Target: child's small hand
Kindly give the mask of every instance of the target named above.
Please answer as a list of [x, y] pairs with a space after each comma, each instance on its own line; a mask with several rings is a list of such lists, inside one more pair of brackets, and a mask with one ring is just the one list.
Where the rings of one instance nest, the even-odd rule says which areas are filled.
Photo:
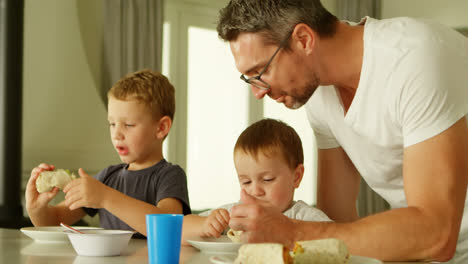
[[36, 186], [36, 181], [40, 173], [44, 171], [51, 171], [55, 169], [55, 165], [45, 164], [47, 163], [42, 163], [36, 167], [31, 171], [31, 175], [28, 181], [26, 188], [25, 195], [26, 207], [28, 212], [47, 207], [50, 201], [58, 194], [59, 188], [55, 187], [49, 192], [39, 193]]
[[103, 208], [102, 204], [105, 191], [108, 187], [101, 182], [88, 175], [84, 170], [80, 168], [79, 171], [80, 178], [73, 180], [62, 190], [66, 193], [65, 198], [65, 204], [72, 210], [82, 207], [99, 208]]
[[225, 209], [216, 209], [211, 212], [204, 223], [202, 232], [201, 236], [204, 237], [219, 237], [222, 233], [228, 226], [228, 224], [230, 219], [229, 212]]

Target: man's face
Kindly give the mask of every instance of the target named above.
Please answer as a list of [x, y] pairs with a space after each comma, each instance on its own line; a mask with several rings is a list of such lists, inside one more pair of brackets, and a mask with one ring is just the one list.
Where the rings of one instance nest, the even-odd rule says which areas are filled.
[[[288, 51], [281, 49], [277, 54], [261, 77], [261, 79], [270, 85], [270, 89], [261, 89], [251, 85], [251, 89], [253, 93], [258, 99], [262, 99], [266, 95], [279, 103], [283, 103], [287, 107], [293, 109], [297, 109], [307, 102], [319, 85], [320, 81], [317, 75], [306, 62], [305, 58], [297, 51], [292, 42], [292, 50]], [[230, 47], [238, 70], [248, 78], [258, 75], [264, 68], [278, 47], [274, 45], [265, 45], [264, 40], [258, 33], [241, 33], [236, 40], [230, 42]]]

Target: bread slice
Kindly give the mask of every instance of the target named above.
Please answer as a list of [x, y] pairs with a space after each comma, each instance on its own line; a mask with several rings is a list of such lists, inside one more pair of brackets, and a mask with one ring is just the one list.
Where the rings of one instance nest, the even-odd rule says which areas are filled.
[[67, 170], [59, 169], [55, 171], [42, 171], [36, 180], [36, 188], [39, 193], [47, 192], [51, 191], [54, 187], [58, 187], [62, 190], [66, 185], [74, 179], [76, 179], [75, 175]]
[[342, 241], [338, 239], [330, 238], [326, 239], [303, 241], [296, 242], [292, 253], [294, 261], [294, 264], [304, 264], [308, 263], [321, 264], [343, 264], [348, 263], [349, 257], [349, 253], [346, 244]]
[[238, 231], [231, 229], [229, 229], [228, 233], [227, 231], [227, 236], [232, 240], [230, 241], [237, 243], [241, 243], [241, 240], [240, 235], [241, 235], [243, 231], [240, 230]]
[[239, 248], [238, 255], [234, 263], [235, 264], [293, 264], [288, 248], [281, 244], [277, 243], [253, 243], [251, 244], [244, 244]]

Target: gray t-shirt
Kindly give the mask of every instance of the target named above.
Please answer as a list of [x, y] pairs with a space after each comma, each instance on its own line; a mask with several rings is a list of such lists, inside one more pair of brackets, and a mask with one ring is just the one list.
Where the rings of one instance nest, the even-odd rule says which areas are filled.
[[[183, 169], [177, 165], [172, 165], [164, 159], [156, 164], [148, 168], [136, 171], [131, 171], [127, 170], [129, 164], [120, 164], [111, 166], [98, 173], [95, 178], [106, 185], [115, 189], [129, 196], [142, 201], [155, 205], [161, 200], [167, 198], [175, 198], [182, 202], [184, 215], [191, 213], [189, 202], [187, 187], [187, 181], [185, 173]], [[88, 215], [93, 216], [97, 213], [99, 214], [100, 226], [107, 229], [114, 229], [133, 230], [130, 226], [103, 208], [98, 209], [90, 208], [83, 208]]]

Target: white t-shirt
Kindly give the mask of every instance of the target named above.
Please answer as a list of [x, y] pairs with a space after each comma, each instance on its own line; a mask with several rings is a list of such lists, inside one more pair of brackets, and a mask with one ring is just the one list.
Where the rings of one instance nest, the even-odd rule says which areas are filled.
[[[290, 208], [283, 212], [284, 215], [292, 219], [295, 219], [307, 221], [331, 221], [325, 213], [315, 207], [311, 206], [300, 200], [296, 202], [293, 202]], [[230, 212], [233, 206], [240, 203], [231, 203], [218, 207], [217, 209], [223, 208]], [[199, 216], [208, 216], [214, 209], [200, 213]]]
[[[407, 206], [403, 185], [402, 168], [403, 152], [404, 148], [428, 139], [444, 131], [468, 113], [468, 38], [444, 26], [433, 22], [408, 18], [399, 18], [380, 20], [367, 17], [364, 21], [364, 56], [359, 85], [351, 105], [345, 116], [340, 97], [333, 86], [319, 87], [305, 106], [308, 117], [315, 134], [318, 147], [322, 149], [342, 147], [368, 185], [388, 202], [393, 209]], [[466, 203], [456, 256], [457, 260], [462, 252], [468, 253], [468, 242], [462, 243], [468, 236], [468, 208]]]

